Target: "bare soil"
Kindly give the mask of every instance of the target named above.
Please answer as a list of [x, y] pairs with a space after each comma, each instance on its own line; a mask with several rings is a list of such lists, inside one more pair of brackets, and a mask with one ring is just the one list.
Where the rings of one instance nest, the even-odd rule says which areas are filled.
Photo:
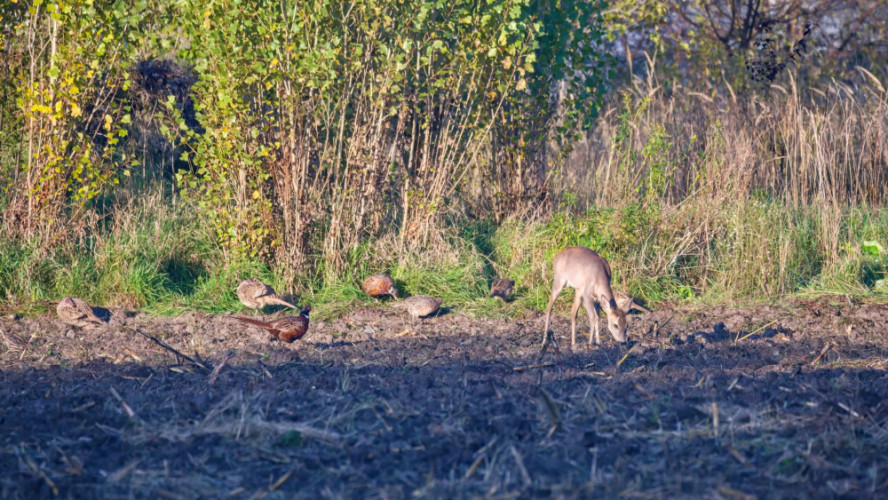
[[[416, 325], [388, 306], [355, 310], [335, 322], [313, 322], [308, 336], [292, 344], [270, 341], [264, 333], [229, 316], [193, 314], [168, 319], [111, 310], [109, 324], [89, 331], [68, 327], [51, 316], [0, 321], [0, 498], [474, 498], [587, 497], [704, 498], [888, 498], [888, 305], [851, 304], [844, 298], [823, 298], [779, 307], [709, 309], [702, 311], [662, 310], [630, 320], [631, 347], [621, 346], [608, 337], [601, 345], [569, 351], [569, 321], [561, 316], [552, 325], [561, 347], [561, 378], [554, 353], [546, 353], [543, 368], [525, 368], [537, 362], [543, 318], [535, 312], [518, 319], [472, 319], [453, 311]], [[137, 332], [151, 335], [193, 359], [185, 361]]]

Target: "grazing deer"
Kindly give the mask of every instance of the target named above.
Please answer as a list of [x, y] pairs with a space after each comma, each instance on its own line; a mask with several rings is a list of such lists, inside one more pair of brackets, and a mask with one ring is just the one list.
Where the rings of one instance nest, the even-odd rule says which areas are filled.
[[[553, 304], [565, 286], [575, 289], [575, 296], [571, 312], [571, 347], [576, 345], [576, 320], [581, 300], [585, 307], [590, 321], [590, 329], [594, 329], [596, 344], [600, 343], [599, 304], [603, 305], [607, 315], [608, 330], [618, 342], [625, 342], [627, 326], [626, 312], [617, 306], [610, 284], [611, 278], [611, 270], [606, 260], [590, 249], [583, 247], [569, 247], [556, 255], [553, 262], [554, 278], [551, 296], [546, 309], [543, 343], [544, 348], [548, 337], [548, 328]], [[591, 345], [592, 336], [590, 331], [589, 345]], [[630, 301], [626, 311], [632, 306]]]

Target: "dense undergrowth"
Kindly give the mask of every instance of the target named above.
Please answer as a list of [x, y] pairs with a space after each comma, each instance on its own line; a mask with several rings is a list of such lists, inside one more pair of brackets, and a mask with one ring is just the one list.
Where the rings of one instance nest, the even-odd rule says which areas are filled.
[[[888, 210], [851, 208], [841, 213], [839, 255], [832, 254], [832, 244], [820, 240], [824, 216], [818, 208], [798, 209], [777, 202], [751, 201], [722, 211], [716, 226], [703, 239], [690, 243], [686, 235], [696, 232], [694, 215], [681, 207], [666, 209], [592, 209], [580, 214], [561, 212], [548, 219], [511, 221], [498, 225], [488, 221], [450, 227], [442, 231], [440, 246], [428, 252], [399, 255], [397, 238], [382, 238], [364, 243], [349, 254], [349, 271], [335, 280], [325, 280], [320, 271], [291, 283], [260, 259], [229, 259], [208, 233], [191, 206], [181, 203], [175, 208], [151, 195], [118, 211], [98, 233], [47, 254], [39, 248], [8, 239], [0, 246], [0, 286], [4, 292], [4, 308], [21, 312], [41, 312], [60, 296], [77, 295], [98, 304], [111, 304], [163, 314], [176, 314], [188, 310], [215, 312], [242, 310], [233, 291], [240, 279], [259, 278], [283, 290], [295, 290], [294, 300], [315, 305], [321, 317], [336, 316], [359, 303], [373, 303], [358, 288], [363, 277], [381, 270], [390, 271], [406, 294], [429, 294], [445, 298], [446, 304], [471, 315], [521, 314], [525, 309], [544, 309], [550, 289], [551, 259], [564, 246], [583, 245], [598, 249], [612, 264], [615, 286], [655, 305], [660, 302], [749, 303], [773, 302], [794, 294], [836, 293], [860, 297], [886, 295], [884, 254], [875, 242], [888, 240]], [[515, 299], [508, 305], [487, 297], [491, 279], [504, 275], [517, 281]]]
[[[365, 275], [388, 270], [408, 294], [431, 294], [470, 314], [514, 314], [546, 305], [552, 256], [567, 245], [588, 245], [610, 259], [615, 286], [653, 304], [663, 301], [746, 302], [778, 301], [791, 294], [838, 293], [859, 296], [885, 295], [888, 232], [888, 99], [878, 45], [848, 45], [858, 52], [826, 55], [830, 33], [795, 30], [805, 11], [786, 11], [778, 24], [763, 21], [738, 41], [723, 42], [701, 31], [688, 44], [665, 33], [648, 39], [643, 66], [615, 50], [615, 35], [671, 26], [669, 9], [700, 10], [667, 1], [647, 2], [644, 19], [628, 19], [597, 1], [562, 1], [558, 8], [532, 1], [386, 2], [222, 3], [77, 1], [17, 2], [0, 5], [0, 38], [6, 55], [0, 76], [0, 308], [38, 312], [65, 295], [169, 315], [185, 310], [222, 311], [240, 308], [233, 291], [240, 278], [259, 278], [330, 316], [368, 299], [358, 289]], [[517, 280], [516, 300], [506, 305], [486, 298], [490, 281], [499, 275]], [[877, 4], [867, 16], [886, 14]]]

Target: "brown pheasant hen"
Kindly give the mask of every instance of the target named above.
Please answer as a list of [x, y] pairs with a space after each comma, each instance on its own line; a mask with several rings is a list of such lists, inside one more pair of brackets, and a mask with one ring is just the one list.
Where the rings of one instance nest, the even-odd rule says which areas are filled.
[[490, 297], [493, 298], [495, 297], [507, 302], [512, 293], [515, 282], [512, 280], [501, 278], [499, 278], [492, 281]]
[[312, 307], [308, 305], [302, 309], [300, 316], [288, 316], [268, 322], [245, 317], [235, 316], [239, 321], [256, 326], [266, 330], [274, 338], [289, 343], [301, 338], [307, 333], [309, 326], [309, 315]]
[[72, 297], [66, 297], [61, 300], [57, 306], [57, 313], [58, 317], [68, 324], [80, 327], [89, 327], [103, 324], [104, 322], [94, 314], [91, 306], [85, 301], [81, 299]]
[[242, 304], [249, 308], [257, 310], [261, 309], [268, 305], [282, 305], [294, 309], [298, 309], [294, 305], [278, 297], [275, 290], [271, 286], [256, 280], [243, 280], [237, 288], [237, 295]]
[[397, 289], [394, 281], [388, 274], [377, 274], [367, 278], [363, 283], [361, 287], [364, 292], [375, 299], [378, 299], [386, 295], [391, 295], [392, 297], [397, 299]]
[[417, 295], [405, 299], [401, 302], [393, 305], [393, 307], [404, 308], [414, 320], [430, 316], [438, 312], [443, 299], [430, 297], [425, 295]]

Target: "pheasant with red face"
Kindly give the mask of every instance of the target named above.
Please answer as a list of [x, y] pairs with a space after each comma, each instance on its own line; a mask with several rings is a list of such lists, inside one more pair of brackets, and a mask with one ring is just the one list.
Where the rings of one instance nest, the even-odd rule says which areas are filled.
[[364, 281], [361, 287], [364, 292], [378, 301], [379, 298], [390, 294], [392, 297], [397, 299], [397, 289], [394, 281], [388, 274], [378, 274], [369, 277]]
[[245, 317], [235, 316], [239, 321], [259, 327], [269, 332], [271, 337], [287, 343], [291, 343], [296, 340], [301, 338], [307, 333], [309, 326], [309, 315], [312, 307], [308, 305], [302, 309], [300, 316], [288, 316], [268, 322]]

